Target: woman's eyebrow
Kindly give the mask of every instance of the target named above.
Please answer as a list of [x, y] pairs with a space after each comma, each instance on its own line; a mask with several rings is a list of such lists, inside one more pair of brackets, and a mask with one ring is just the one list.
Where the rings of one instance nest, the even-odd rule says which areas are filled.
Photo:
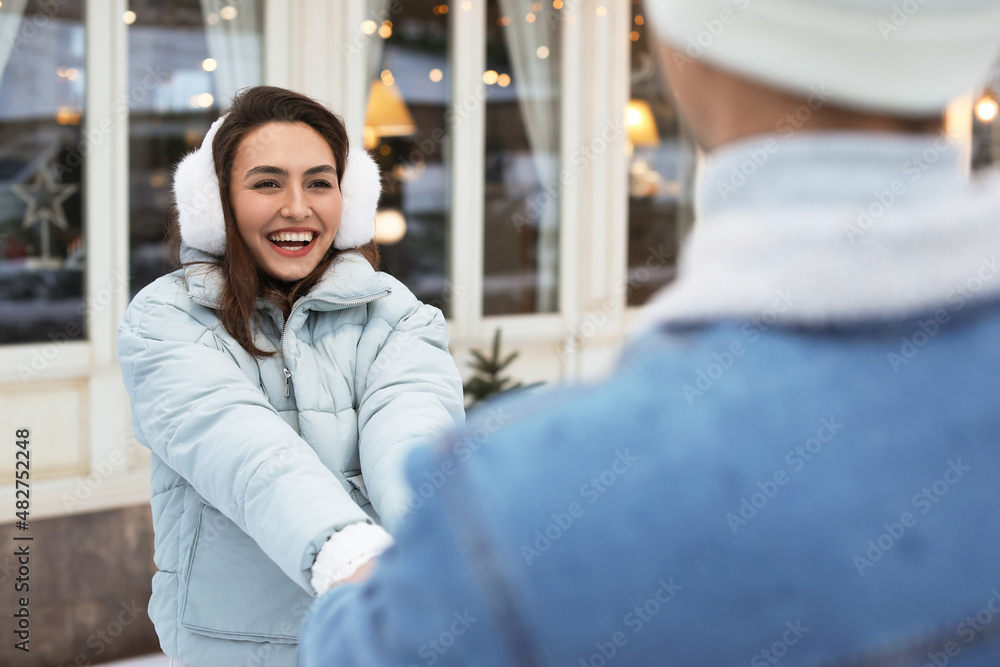
[[[249, 178], [256, 175], [262, 174], [277, 175], [287, 177], [288, 171], [280, 167], [268, 165], [261, 165], [252, 168], [247, 171], [244, 178]], [[330, 165], [326, 164], [312, 167], [303, 172], [305, 176], [321, 173], [331, 173], [336, 174], [336, 168]]]
[[321, 173], [331, 173], [336, 174], [336, 168], [328, 164], [324, 164], [310, 168], [304, 172], [305, 176]]
[[244, 178], [248, 178], [260, 174], [266, 174], [283, 176], [287, 177], [288, 173], [285, 169], [279, 167], [267, 165], [263, 165], [254, 167], [247, 171]]

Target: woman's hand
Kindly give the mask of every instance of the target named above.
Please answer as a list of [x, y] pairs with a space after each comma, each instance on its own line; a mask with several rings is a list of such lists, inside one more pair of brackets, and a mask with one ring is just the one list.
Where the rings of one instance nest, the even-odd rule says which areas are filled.
[[369, 577], [381, 553], [392, 545], [392, 537], [379, 526], [360, 522], [347, 526], [330, 536], [319, 552], [312, 568], [311, 585], [318, 596], [336, 586], [346, 582], [363, 582]]
[[372, 574], [378, 561], [378, 557], [376, 556], [363, 563], [353, 574], [337, 583], [347, 583], [345, 582], [361, 583], [365, 582]]
[[327, 592], [345, 583], [364, 583], [371, 575], [374, 570], [378, 560], [377, 556], [371, 558], [362, 564], [350, 575], [342, 579], [332, 582], [325, 592]]

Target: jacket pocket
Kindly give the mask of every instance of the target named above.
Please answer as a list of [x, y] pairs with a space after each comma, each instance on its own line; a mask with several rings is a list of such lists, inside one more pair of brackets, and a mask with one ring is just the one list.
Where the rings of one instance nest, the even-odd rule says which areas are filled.
[[256, 641], [265, 640], [278, 643], [297, 643], [302, 620], [313, 598], [288, 577], [259, 547], [256, 542], [215, 508], [203, 504], [195, 533], [195, 540], [185, 580], [180, 623], [191, 631], [220, 638]]

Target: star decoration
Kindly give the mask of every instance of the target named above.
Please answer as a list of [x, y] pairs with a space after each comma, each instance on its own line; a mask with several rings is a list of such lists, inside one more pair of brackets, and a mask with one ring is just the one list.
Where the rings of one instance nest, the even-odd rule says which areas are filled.
[[63, 202], [79, 190], [77, 183], [68, 185], [57, 183], [49, 165], [43, 165], [36, 171], [33, 184], [11, 185], [11, 191], [28, 204], [23, 223], [25, 229], [32, 227], [37, 223], [41, 223], [42, 257], [46, 259], [50, 257], [50, 224], [65, 230], [69, 228], [62, 206]]

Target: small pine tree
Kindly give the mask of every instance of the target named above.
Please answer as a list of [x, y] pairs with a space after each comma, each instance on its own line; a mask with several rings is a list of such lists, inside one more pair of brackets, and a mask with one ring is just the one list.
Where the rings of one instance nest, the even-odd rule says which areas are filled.
[[501, 372], [509, 366], [520, 354], [516, 351], [501, 360], [500, 355], [501, 331], [498, 327], [495, 332], [492, 349], [492, 355], [488, 358], [476, 350], [470, 350], [475, 360], [468, 365], [475, 370], [475, 375], [464, 384], [465, 397], [472, 398], [470, 406], [496, 394], [520, 388], [524, 385], [520, 382], [513, 383], [513, 379], [509, 377], [501, 377]]

